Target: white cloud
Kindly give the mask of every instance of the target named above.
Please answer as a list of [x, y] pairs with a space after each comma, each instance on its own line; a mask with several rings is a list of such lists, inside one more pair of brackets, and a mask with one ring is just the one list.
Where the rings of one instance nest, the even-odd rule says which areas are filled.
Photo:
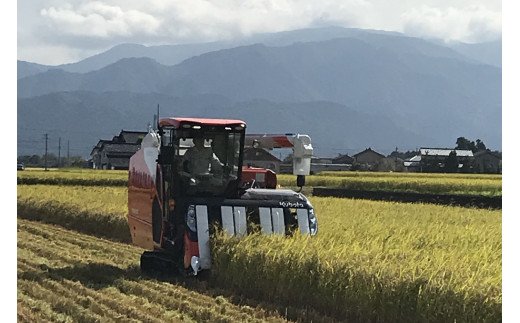
[[70, 62], [76, 62], [89, 56], [99, 53], [99, 50], [95, 49], [90, 50], [82, 48], [78, 48], [68, 45], [40, 44], [33, 44], [29, 45], [18, 45], [18, 55], [17, 59], [32, 62], [50, 65], [58, 65]]
[[108, 5], [98, 1], [83, 3], [76, 8], [70, 6], [45, 8], [41, 10], [41, 16], [49, 22], [50, 26], [57, 35], [62, 34], [89, 37], [96, 37], [105, 38], [117, 36], [129, 37], [138, 34], [148, 34], [153, 35], [158, 29], [161, 23], [158, 19], [147, 13], [135, 10], [123, 10], [121, 7]]
[[498, 39], [501, 34], [501, 13], [497, 12], [491, 11], [482, 6], [471, 6], [460, 9], [452, 7], [442, 9], [426, 6], [419, 8], [414, 8], [406, 12], [402, 15], [403, 21], [403, 31], [407, 34], [423, 37], [435, 37], [443, 39], [447, 41], [455, 40], [469, 42], [474, 42]]
[[41, 10], [41, 15], [56, 34], [70, 34], [78, 36], [106, 38], [115, 36], [130, 38], [137, 35], [149, 35], [151, 41], [184, 41], [190, 38], [202, 40], [213, 40], [238, 36], [244, 36], [260, 32], [272, 32], [305, 27], [317, 22], [326, 22], [349, 26], [358, 24], [365, 11], [372, 6], [366, 0], [348, 0], [340, 3], [330, 0], [321, 2], [288, 0], [255, 0], [239, 1], [235, 0], [211, 1], [204, 0], [146, 1], [131, 1], [123, 3], [107, 0], [81, 3], [75, 6], [68, 4], [60, 6], [52, 6]]
[[[30, 60], [31, 53], [26, 51], [33, 45], [35, 50], [47, 47], [70, 49], [63, 57], [74, 57], [84, 50], [85, 56], [92, 51], [102, 51], [122, 42], [137, 43], [149, 45], [200, 42], [236, 38], [258, 33], [265, 33], [328, 25], [404, 32], [421, 37], [435, 37], [447, 40], [478, 41], [500, 38], [501, 32], [501, 5], [495, 0], [421, 0], [420, 5], [415, 1], [361, 0], [210, 0], [99, 0], [95, 1], [81, 0], [33, 0], [19, 2], [18, 21], [18, 41], [19, 55]], [[34, 56], [45, 57], [44, 52]]]

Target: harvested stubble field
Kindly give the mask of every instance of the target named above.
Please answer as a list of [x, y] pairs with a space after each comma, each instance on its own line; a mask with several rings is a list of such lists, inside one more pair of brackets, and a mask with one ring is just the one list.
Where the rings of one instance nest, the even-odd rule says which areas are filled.
[[25, 322], [238, 322], [279, 322], [286, 321], [281, 317], [257, 307], [235, 305], [226, 297], [189, 289], [174, 282], [164, 281], [142, 276], [136, 262], [143, 250], [134, 246], [101, 239], [50, 225], [18, 219], [18, 322]]
[[[213, 246], [214, 266], [211, 283], [253, 298], [270, 300], [284, 306], [308, 307], [342, 320], [363, 321], [499, 321], [501, 316], [501, 212], [486, 210], [428, 205], [313, 197], [311, 201], [315, 206], [320, 226], [319, 236], [312, 238], [298, 237], [288, 238], [253, 236], [240, 240], [217, 237]], [[121, 232], [121, 237], [111, 237], [125, 241], [123, 232], [126, 227], [126, 188], [65, 187], [36, 185], [18, 185], [18, 216], [58, 223], [79, 230], [85, 230], [85, 225], [77, 225], [74, 220], [79, 213], [83, 219], [79, 222], [94, 221], [95, 234], [110, 237], [111, 232]]]

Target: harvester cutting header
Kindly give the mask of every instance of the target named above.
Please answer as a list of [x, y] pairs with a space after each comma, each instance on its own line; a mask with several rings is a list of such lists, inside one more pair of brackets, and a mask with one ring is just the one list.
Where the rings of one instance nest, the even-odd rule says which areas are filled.
[[165, 118], [158, 121], [158, 130], [151, 130], [142, 140], [141, 149], [130, 158], [129, 173], [128, 204], [129, 209], [128, 220], [133, 243], [149, 250], [141, 255], [141, 269], [146, 270], [159, 267], [169, 270], [177, 268], [188, 274], [196, 275], [200, 271], [211, 267], [209, 241], [213, 227], [220, 227], [230, 235], [240, 236], [258, 230], [266, 234], [291, 235], [298, 231], [302, 234], [316, 235], [318, 229], [317, 222], [312, 205], [303, 194], [291, 190], [260, 188], [255, 183], [258, 178], [265, 178], [266, 171], [275, 176], [271, 170], [243, 166], [244, 146], [268, 148], [293, 148], [293, 172], [297, 177], [297, 187], [305, 184], [305, 175], [310, 174], [310, 161], [313, 149], [309, 137], [305, 135], [245, 135], [246, 123], [240, 120], [189, 118]]

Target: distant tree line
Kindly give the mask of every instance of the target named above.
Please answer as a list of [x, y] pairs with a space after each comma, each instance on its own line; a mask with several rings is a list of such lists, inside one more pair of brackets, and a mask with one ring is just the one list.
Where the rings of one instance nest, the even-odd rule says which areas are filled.
[[[58, 158], [54, 153], [48, 153], [46, 159], [47, 167], [51, 168], [66, 167], [85, 167], [86, 163], [85, 159], [79, 156], [64, 157]], [[26, 167], [45, 167], [45, 155], [24, 155], [18, 157], [18, 162], [23, 162]]]
[[478, 139], [475, 141], [471, 141], [469, 140], [464, 137], [458, 137], [456, 141], [456, 145], [455, 149], [464, 150], [470, 150], [474, 153], [479, 152], [477, 151], [487, 150], [486, 146], [482, 140]]

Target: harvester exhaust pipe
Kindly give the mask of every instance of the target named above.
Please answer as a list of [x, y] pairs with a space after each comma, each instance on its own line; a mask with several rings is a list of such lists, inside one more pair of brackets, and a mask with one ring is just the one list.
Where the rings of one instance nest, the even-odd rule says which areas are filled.
[[297, 187], [299, 187], [299, 193], [302, 189], [304, 185], [305, 187], [305, 175], [297, 175]]

